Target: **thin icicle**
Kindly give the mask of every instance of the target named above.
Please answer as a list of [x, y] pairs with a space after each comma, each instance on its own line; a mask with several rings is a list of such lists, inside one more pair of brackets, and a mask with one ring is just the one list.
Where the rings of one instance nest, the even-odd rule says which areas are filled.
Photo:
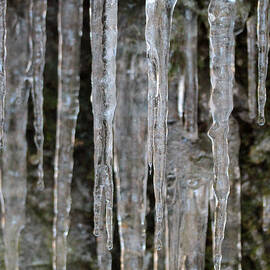
[[47, 4], [47, 0], [43, 0], [41, 1], [33, 1], [32, 18], [33, 18], [32, 27], [33, 56], [32, 68], [33, 76], [33, 86], [31, 90], [34, 112], [35, 143], [37, 148], [38, 170], [38, 188], [42, 190], [44, 187], [43, 174], [44, 176], [43, 167], [43, 146], [44, 142], [43, 125], [43, 75], [45, 63], [46, 41], [46, 22]]
[[91, 0], [90, 11], [91, 42], [92, 52], [92, 101], [94, 120], [94, 134], [95, 152], [94, 156], [95, 172], [94, 205], [94, 234], [99, 237], [100, 231], [100, 227], [103, 222], [104, 217], [102, 214], [102, 201], [106, 200], [106, 213], [107, 247], [109, 250], [113, 248], [113, 226], [112, 222], [113, 216], [113, 174], [112, 170], [113, 162], [113, 122], [116, 105], [116, 87], [115, 83], [116, 77], [116, 59], [117, 37], [117, 16], [118, 0]]
[[227, 202], [230, 188], [228, 171], [229, 167], [228, 142], [227, 138], [229, 129], [229, 117], [233, 108], [233, 95], [232, 91], [234, 78], [234, 49], [235, 45], [234, 36], [235, 8], [235, 0], [211, 0], [208, 11], [208, 16], [210, 27], [210, 54], [211, 58], [210, 62], [212, 90], [211, 93], [210, 105], [213, 121], [213, 123], [209, 131], [209, 135], [212, 141], [214, 164], [214, 181], [213, 186], [215, 198], [214, 236], [213, 247], [214, 266], [216, 270], [221, 270], [222, 251], [221, 251], [225, 228], [226, 218]]
[[197, 59], [197, 41], [198, 37], [197, 20], [197, 14], [189, 8], [185, 8], [184, 13], [184, 34], [185, 38], [184, 45], [185, 69], [185, 100], [184, 109], [185, 127], [188, 132], [193, 135], [194, 138], [197, 138], [198, 134], [198, 127], [197, 123], [198, 113], [198, 82]]
[[[30, 33], [29, 12], [30, 8], [29, 1], [21, 1], [17, 0], [12, 3], [7, 10], [7, 68], [9, 72], [7, 72], [7, 89], [5, 117], [5, 127], [7, 131], [3, 138], [5, 147], [2, 157], [2, 193], [3, 197], [1, 202], [2, 218], [1, 218], [5, 251], [5, 270], [19, 270], [19, 244], [20, 234], [25, 224], [25, 204], [27, 189], [27, 167], [26, 158], [27, 148], [26, 137], [27, 115], [27, 108], [29, 93], [29, 86], [27, 83], [27, 69], [30, 51], [28, 42]], [[21, 96], [17, 96], [19, 92]]]
[[[100, 235], [97, 239], [97, 246], [96, 250], [97, 254], [98, 266], [100, 270], [112, 270], [112, 257], [111, 253], [108, 249], [107, 247], [106, 234], [106, 223], [104, 219], [102, 219], [100, 225]], [[102, 201], [101, 214], [104, 215], [105, 215], [106, 204], [105, 200]]]
[[[144, 7], [139, 7], [133, 12], [134, 6], [130, 7], [126, 4], [121, 6], [118, 26], [121, 34], [118, 41], [117, 68], [117, 106], [115, 116], [114, 135], [114, 162], [117, 196], [117, 212], [121, 250], [121, 270], [147, 269], [147, 262], [145, 254], [146, 248], [146, 226], [145, 222], [146, 208], [146, 192], [148, 172], [147, 159], [147, 68], [145, 56], [145, 40], [143, 31], [134, 31], [134, 29], [144, 29], [145, 16]], [[131, 11], [127, 19], [126, 13], [121, 10], [125, 10]], [[128, 25], [127, 20], [133, 21]], [[123, 147], [123, 145], [128, 145], [128, 147]]]
[[67, 237], [69, 229], [69, 216], [71, 205], [71, 187], [73, 167], [73, 154], [75, 138], [76, 123], [79, 110], [79, 100], [78, 100], [80, 85], [80, 80], [79, 76], [80, 68], [80, 43], [82, 32], [82, 12], [83, 14], [82, 0], [59, 0], [58, 26], [59, 40], [58, 77], [58, 96], [57, 119], [56, 150], [55, 156], [54, 193], [54, 213], [53, 236], [53, 270], [66, 270], [67, 246]]
[[[229, 125], [230, 129], [229, 134], [229, 151], [230, 163], [229, 167], [230, 185], [230, 196], [228, 197], [227, 218], [225, 234], [222, 250], [223, 256], [222, 265], [221, 269], [232, 270], [242, 270], [241, 263], [241, 184], [239, 162], [239, 152], [241, 143], [240, 138], [239, 127], [236, 119], [230, 117]], [[211, 197], [211, 211], [213, 215], [215, 202], [212, 192]], [[214, 223], [212, 220], [212, 228]]]
[[3, 134], [4, 122], [5, 106], [6, 86], [6, 15], [7, 1], [5, 0], [1, 0], [0, 3], [0, 149], [4, 148], [3, 147]]
[[168, 100], [168, 65], [169, 57], [170, 35], [173, 11], [177, 0], [146, 0], [146, 30], [145, 32], [147, 48], [148, 68], [148, 162], [150, 169], [153, 163], [154, 172], [154, 189], [156, 201], [155, 207], [156, 211], [155, 226], [156, 224], [155, 237], [155, 245], [158, 250], [162, 248], [162, 227], [164, 211], [164, 202], [166, 195], [166, 183], [165, 179], [166, 169], [166, 160], [167, 128]]
[[269, 40], [269, 24], [268, 20], [269, 4], [269, 0], [258, 0], [257, 15], [257, 34], [258, 56], [258, 88], [257, 92], [258, 98], [258, 125], [264, 125], [265, 121], [265, 115], [264, 111], [266, 102], [266, 82], [268, 67], [268, 62]]
[[248, 58], [248, 99], [249, 113], [249, 117], [251, 120], [255, 119], [257, 114], [256, 95], [256, 19], [254, 15], [253, 17], [249, 18], [247, 22], [247, 36]]

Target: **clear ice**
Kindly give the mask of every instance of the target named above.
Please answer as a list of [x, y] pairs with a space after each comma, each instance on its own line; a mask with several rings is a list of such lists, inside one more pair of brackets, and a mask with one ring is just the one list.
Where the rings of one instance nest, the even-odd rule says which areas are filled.
[[265, 111], [266, 95], [266, 82], [268, 67], [268, 63], [269, 41], [269, 22], [268, 18], [269, 14], [269, 0], [258, 0], [257, 15], [257, 35], [258, 57], [258, 88], [257, 92], [258, 100], [258, 125], [264, 125], [265, 121], [265, 114], [264, 109]]
[[[145, 20], [144, 11], [141, 7], [137, 12], [131, 12], [129, 19], [134, 18], [133, 24], [127, 25], [126, 19], [123, 13], [119, 9], [119, 30], [122, 34], [119, 39], [118, 43], [117, 80], [117, 105], [115, 119], [114, 145], [115, 149], [114, 161], [117, 196], [117, 211], [121, 248], [121, 270], [146, 269], [145, 263], [146, 235], [146, 225], [145, 220], [147, 200], [146, 193], [148, 170], [146, 152], [147, 154], [147, 68], [145, 56], [145, 41], [143, 31], [134, 31], [136, 28], [143, 29]], [[134, 38], [137, 42], [134, 44]], [[124, 144], [129, 147], [123, 147]]]
[[29, 39], [30, 35], [30, 1], [17, 1], [10, 5], [7, 11], [7, 70], [7, 88], [5, 118], [5, 127], [6, 131], [3, 138], [5, 149], [2, 154], [2, 165], [1, 186], [2, 190], [1, 199], [1, 220], [5, 252], [5, 270], [19, 270], [19, 243], [21, 232], [25, 224], [25, 204], [27, 189], [27, 165], [26, 156], [27, 152], [26, 133], [28, 110], [28, 99], [30, 90], [30, 86], [28, 68], [31, 64], [30, 45]]
[[248, 58], [248, 96], [249, 116], [251, 120], [255, 119], [257, 114], [256, 87], [256, 57], [257, 53], [256, 46], [256, 20], [255, 16], [253, 16], [248, 19], [247, 24], [247, 36]]
[[5, 0], [1, 0], [0, 3], [0, 148], [2, 152], [3, 145], [4, 125], [5, 106], [6, 86], [6, 31], [7, 33], [6, 24], [6, 17], [7, 1]]
[[43, 178], [44, 174], [43, 169], [43, 146], [44, 142], [43, 125], [43, 86], [44, 84], [43, 79], [43, 75], [45, 63], [46, 43], [46, 22], [47, 4], [47, 0], [38, 1], [34, 0], [32, 2], [32, 55], [33, 61], [32, 59], [33, 84], [31, 90], [34, 112], [35, 144], [37, 149], [38, 171], [38, 182], [37, 184], [38, 188], [42, 190], [44, 187], [44, 183]]
[[59, 47], [58, 58], [58, 90], [57, 121], [56, 148], [55, 156], [54, 179], [54, 211], [53, 234], [53, 270], [65, 270], [67, 257], [67, 238], [69, 230], [69, 216], [71, 205], [71, 186], [73, 170], [73, 157], [77, 117], [79, 112], [79, 98], [78, 100], [80, 85], [80, 43], [82, 32], [83, 0], [59, 0], [58, 21]]
[[155, 247], [159, 250], [162, 246], [162, 233], [164, 210], [164, 206], [166, 194], [166, 171], [167, 125], [168, 103], [168, 67], [169, 59], [170, 35], [173, 11], [177, 0], [146, 0], [146, 27], [145, 31], [146, 45], [148, 64], [148, 164], [150, 171], [153, 165], [154, 177], [154, 190], [156, 203], [155, 206], [156, 211], [155, 224]]
[[[116, 105], [116, 61], [117, 39], [117, 20], [118, 0], [91, 0], [90, 5], [91, 51], [92, 49], [92, 94], [91, 98], [94, 118], [94, 142], [95, 146], [94, 155], [95, 179], [94, 196], [94, 234], [99, 237], [101, 228], [105, 218], [107, 237], [107, 247], [109, 250], [113, 248], [113, 167], [113, 123]], [[102, 216], [102, 206], [105, 199], [105, 205], [106, 211]]]
[[229, 161], [228, 144], [229, 118], [233, 108], [233, 99], [234, 65], [234, 49], [235, 51], [234, 25], [236, 12], [235, 5], [235, 0], [211, 0], [208, 11], [208, 17], [210, 28], [210, 75], [212, 88], [211, 92], [210, 105], [213, 121], [213, 123], [209, 131], [209, 135], [212, 141], [213, 156], [214, 162], [214, 179], [213, 186], [215, 203], [214, 226], [213, 253], [214, 264], [215, 270], [221, 270], [222, 252], [222, 243], [224, 238], [224, 234], [226, 222], [227, 203], [230, 189], [229, 176]]

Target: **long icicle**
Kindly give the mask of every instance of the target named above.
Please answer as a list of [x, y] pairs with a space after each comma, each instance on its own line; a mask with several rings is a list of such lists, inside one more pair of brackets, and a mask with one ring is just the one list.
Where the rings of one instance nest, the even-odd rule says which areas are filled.
[[232, 91], [234, 78], [234, 51], [235, 43], [234, 39], [235, 5], [235, 0], [211, 0], [208, 11], [208, 18], [210, 26], [210, 59], [211, 83], [212, 87], [210, 105], [213, 121], [213, 123], [209, 131], [209, 135], [212, 141], [214, 164], [214, 181], [213, 186], [215, 198], [214, 236], [213, 245], [213, 254], [215, 270], [221, 270], [222, 251], [221, 251], [226, 222], [226, 218], [227, 202], [230, 188], [228, 171], [229, 167], [228, 142], [229, 118], [233, 108], [233, 95]]
[[266, 82], [268, 67], [268, 62], [269, 40], [269, 24], [268, 20], [269, 4], [269, 0], [258, 0], [257, 15], [257, 34], [258, 56], [258, 88], [257, 92], [258, 98], [258, 125], [264, 125], [265, 121], [265, 115], [264, 111], [266, 102]]
[[79, 100], [78, 100], [80, 85], [80, 43], [82, 32], [82, 15], [83, 13], [82, 0], [59, 0], [58, 24], [59, 42], [58, 69], [58, 96], [57, 119], [56, 150], [55, 157], [54, 188], [54, 213], [53, 236], [53, 270], [66, 270], [67, 246], [67, 237], [69, 229], [69, 216], [71, 205], [71, 187], [73, 167], [73, 156], [75, 137], [76, 123], [79, 110]]
[[5, 0], [1, 0], [0, 3], [0, 148], [2, 152], [3, 144], [3, 134], [4, 124], [5, 106], [6, 86], [6, 17], [7, 1]]
[[109, 250], [113, 248], [113, 226], [112, 222], [113, 216], [113, 136], [113, 122], [116, 105], [116, 60], [117, 38], [117, 16], [118, 0], [91, 0], [90, 11], [90, 18], [92, 57], [92, 94], [91, 98], [92, 102], [94, 119], [94, 134], [95, 152], [94, 156], [95, 174], [94, 201], [94, 234], [99, 237], [100, 231], [100, 227], [103, 222], [104, 217], [102, 214], [102, 201], [106, 200], [106, 209], [105, 213], [106, 217], [107, 243], [107, 247]]
[[229, 167], [230, 185], [230, 195], [228, 199], [227, 216], [226, 232], [223, 244], [223, 256], [222, 269], [231, 270], [237, 269], [240, 270], [242, 269], [241, 264], [241, 185], [239, 161], [239, 153], [241, 142], [240, 137], [239, 126], [237, 120], [230, 116], [229, 127], [229, 151], [230, 163]]
[[256, 98], [256, 20], [255, 16], [253, 16], [247, 20], [247, 36], [248, 58], [248, 99], [249, 113], [249, 117], [252, 121], [253, 120], [255, 119], [257, 114], [256, 109], [257, 111]]
[[33, 49], [33, 63], [32, 61], [33, 69], [33, 86], [31, 90], [34, 112], [35, 144], [37, 149], [38, 169], [38, 182], [37, 184], [38, 188], [42, 190], [44, 187], [43, 174], [44, 176], [43, 167], [43, 146], [44, 142], [43, 125], [43, 75], [45, 63], [46, 41], [46, 22], [47, 4], [47, 0], [43, 0], [41, 1], [33, 1], [33, 21], [32, 25]]
[[198, 82], [197, 59], [197, 41], [198, 37], [197, 22], [197, 14], [189, 8], [185, 8], [184, 13], [184, 31], [185, 39], [184, 43], [185, 71], [185, 102], [184, 106], [185, 112], [184, 111], [185, 121], [185, 127], [188, 132], [193, 136], [191, 137], [197, 138], [198, 134], [197, 116], [198, 114]]
[[19, 270], [19, 241], [21, 232], [25, 224], [25, 205], [27, 189], [27, 164], [26, 160], [27, 148], [26, 138], [27, 116], [27, 107], [29, 94], [28, 73], [29, 69], [27, 67], [31, 67], [30, 42], [30, 7], [31, 9], [30, 1], [20, 1], [16, 0], [7, 10], [7, 71], [7, 89], [5, 117], [5, 127], [7, 131], [3, 137], [5, 149], [2, 156], [2, 193], [1, 208], [2, 214], [1, 219], [5, 252], [5, 270]]
[[154, 172], [154, 190], [156, 202], [155, 209], [156, 209], [155, 226], [155, 247], [159, 250], [162, 246], [162, 229], [164, 210], [164, 203], [166, 195], [166, 182], [165, 177], [166, 171], [167, 125], [168, 103], [168, 67], [169, 55], [170, 35], [173, 11], [177, 0], [146, 0], [146, 28], [145, 32], [147, 49], [148, 67], [148, 162], [150, 169], [153, 163]]
[[1, 213], [4, 218], [5, 212], [4, 201], [2, 188], [3, 182], [2, 184], [3, 174], [3, 163], [2, 157], [3, 153], [4, 127], [5, 109], [6, 87], [6, 34], [7, 30], [6, 23], [7, 1], [5, 0], [1, 0], [0, 3], [0, 63], [1, 67], [0, 74], [0, 91], [1, 95], [0, 100], [0, 201]]

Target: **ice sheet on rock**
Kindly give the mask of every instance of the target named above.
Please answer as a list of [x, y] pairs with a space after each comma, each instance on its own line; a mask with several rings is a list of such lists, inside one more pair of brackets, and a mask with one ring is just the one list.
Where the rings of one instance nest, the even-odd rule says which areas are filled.
[[[116, 181], [117, 197], [117, 210], [121, 249], [121, 270], [146, 269], [145, 248], [146, 250], [146, 226], [145, 222], [146, 208], [146, 193], [148, 170], [147, 161], [147, 67], [145, 57], [145, 41], [143, 32], [138, 30], [144, 28], [144, 10], [137, 8], [137, 11], [129, 10], [129, 17], [119, 15], [119, 31], [121, 35], [118, 42], [117, 81], [117, 106], [115, 118], [114, 135], [114, 164]], [[127, 20], [131, 20], [134, 23], [128, 24]]]
[[255, 16], [253, 16], [248, 19], [247, 24], [247, 37], [248, 59], [248, 98], [249, 114], [249, 118], [253, 120], [256, 118], [257, 112], [256, 90], [256, 37], [256, 20]]
[[[117, 38], [117, 10], [118, 0], [91, 0], [90, 7], [91, 48], [92, 50], [92, 101], [94, 120], [94, 134], [95, 152], [94, 156], [95, 174], [94, 203], [94, 235], [100, 236], [100, 227], [105, 217], [106, 220], [107, 242], [108, 249], [112, 249], [113, 245], [113, 226], [112, 222], [113, 214], [113, 173], [112, 169], [113, 163], [113, 122], [116, 104], [116, 87], [115, 83], [116, 77], [116, 60]], [[101, 214], [102, 210], [101, 208], [103, 199], [106, 201], [106, 207], [105, 216]]]
[[5, 270], [15, 270], [19, 269], [19, 243], [20, 235], [25, 223], [25, 204], [27, 188], [27, 168], [26, 158], [27, 148], [26, 137], [27, 115], [28, 114], [27, 107], [30, 87], [27, 81], [27, 69], [29, 57], [29, 34], [30, 36], [29, 21], [30, 1], [22, 1], [16, 0], [9, 4], [7, 11], [7, 71], [7, 89], [5, 117], [5, 128], [7, 132], [4, 136], [5, 151], [3, 151], [2, 162], [2, 177], [1, 181], [2, 189], [1, 214], [2, 228], [5, 251]]
[[268, 67], [268, 63], [269, 41], [269, 18], [268, 20], [269, 13], [269, 0], [258, 0], [257, 15], [257, 35], [258, 57], [258, 86], [257, 90], [258, 100], [258, 125], [264, 125], [265, 121], [265, 114], [264, 109], [265, 111], [266, 95], [266, 82]]
[[191, 136], [197, 139], [198, 133], [198, 126], [197, 122], [198, 116], [198, 82], [197, 59], [197, 38], [198, 40], [197, 14], [189, 8], [184, 8], [184, 19], [183, 23], [184, 33], [185, 39], [184, 44], [185, 74], [184, 86], [185, 90], [184, 114], [185, 122], [185, 127], [188, 132], [193, 135]]
[[226, 221], [227, 202], [230, 188], [228, 171], [229, 167], [228, 142], [229, 122], [229, 117], [233, 108], [233, 95], [232, 91], [234, 79], [234, 51], [235, 47], [234, 34], [234, 26], [236, 10], [235, 9], [235, 1], [219, 0], [211, 0], [208, 11], [208, 18], [210, 26], [210, 72], [212, 89], [211, 94], [210, 105], [213, 121], [213, 123], [209, 131], [209, 135], [212, 141], [214, 165], [214, 180], [213, 185], [215, 200], [215, 206], [213, 250], [213, 257], [215, 270], [221, 270], [222, 250], [222, 244], [224, 236]]
[[79, 110], [79, 100], [78, 100], [80, 85], [80, 79], [79, 75], [80, 69], [80, 44], [82, 29], [82, 15], [83, 11], [82, 6], [83, 0], [59, 0], [58, 21], [59, 46], [58, 57], [58, 94], [57, 117], [56, 149], [55, 156], [54, 179], [54, 213], [53, 236], [53, 270], [66, 270], [67, 248], [67, 237], [69, 229], [69, 216], [71, 205], [71, 187], [73, 168], [73, 156], [75, 137], [76, 123]]
[[6, 25], [6, 17], [7, 1], [5, 0], [1, 0], [0, 3], [0, 149], [4, 148], [3, 147], [4, 124], [5, 106], [6, 86], [6, 30], [7, 32]]
[[166, 155], [167, 133], [168, 96], [168, 66], [169, 56], [170, 34], [173, 10], [177, 0], [164, 0], [160, 1], [156, 0], [146, 0], [146, 27], [145, 34], [147, 51], [148, 67], [148, 161], [149, 167], [154, 169], [154, 188], [156, 203], [155, 207], [156, 211], [155, 224], [156, 228], [155, 245], [157, 249], [161, 249], [162, 245], [161, 239], [164, 210], [164, 202], [166, 194], [166, 183], [165, 179], [166, 175]]
[[43, 167], [43, 146], [44, 142], [43, 125], [43, 86], [44, 84], [43, 79], [43, 75], [45, 63], [46, 41], [46, 22], [47, 4], [47, 0], [37, 1], [34, 0], [32, 3], [32, 37], [33, 61], [32, 59], [33, 85], [31, 91], [32, 96], [34, 113], [35, 143], [37, 149], [38, 171], [38, 189], [44, 189], [43, 174], [44, 176]]
[[234, 30], [235, 35], [240, 35], [238, 34], [242, 33], [245, 28], [248, 17], [250, 13], [251, 5], [250, 1], [248, 0], [237, 0], [236, 3], [236, 16]]

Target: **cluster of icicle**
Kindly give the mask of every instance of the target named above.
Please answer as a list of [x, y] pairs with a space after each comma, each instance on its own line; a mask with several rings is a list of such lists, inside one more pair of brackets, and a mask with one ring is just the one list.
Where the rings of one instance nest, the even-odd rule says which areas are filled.
[[[134, 159], [132, 164], [140, 167], [140, 172], [132, 170], [131, 175], [138, 179], [137, 194], [129, 195], [129, 184], [120, 181], [131, 176], [123, 171], [121, 159], [129, 156], [128, 152], [122, 153], [120, 135], [113, 136], [116, 101], [117, 4], [118, 0], [90, 0], [90, 10], [92, 61], [92, 98], [94, 120], [95, 164], [94, 210], [94, 234], [98, 236], [99, 264], [102, 269], [111, 269], [111, 259], [104, 247], [104, 241], [109, 250], [113, 248], [113, 164], [116, 172], [118, 203], [118, 216], [122, 249], [122, 268], [127, 269], [134, 264], [136, 269], [144, 268], [146, 195], [147, 167], [144, 162], [148, 163], [149, 172], [153, 172], [156, 217], [155, 222], [155, 245], [157, 250], [161, 250], [162, 244], [164, 223], [168, 222], [164, 217], [168, 217], [166, 172], [167, 146], [168, 76], [170, 36], [173, 13], [177, 0], [146, 0], [146, 24], [145, 35], [148, 66], [148, 130], [147, 149], [140, 148], [141, 140], [135, 137], [137, 145], [132, 152], [147, 150], [147, 156], [141, 155], [140, 160]], [[38, 186], [43, 190], [43, 74], [45, 62], [46, 38], [46, 19], [47, 1], [28, 0], [16, 7], [25, 13], [24, 20], [16, 18], [10, 7], [9, 19], [12, 25], [18, 23], [14, 30], [6, 27], [7, 0], [0, 0], [0, 126], [1, 170], [0, 193], [6, 269], [11, 270], [18, 269], [18, 239], [24, 224], [24, 208], [26, 193], [26, 143], [21, 134], [25, 135], [27, 116], [27, 101], [30, 88], [34, 107], [35, 144], [37, 148]], [[79, 108], [78, 100], [80, 84], [79, 74], [80, 40], [82, 33], [82, 0], [59, 0], [58, 31], [59, 36], [57, 129], [55, 163], [54, 213], [53, 236], [53, 269], [66, 269], [67, 247], [67, 237], [69, 229], [69, 214], [71, 206], [71, 187], [73, 164], [73, 155], [76, 124]], [[210, 57], [211, 83], [212, 87], [210, 105], [213, 121], [209, 134], [212, 140], [214, 163], [214, 179], [213, 183], [214, 197], [214, 264], [216, 270], [221, 268], [222, 252], [221, 248], [225, 230], [227, 202], [230, 188], [229, 177], [229, 150], [228, 146], [229, 118], [233, 108], [234, 58], [235, 43], [234, 38], [234, 25], [236, 13], [236, 0], [211, 0], [208, 12], [210, 28]], [[196, 16], [190, 10], [186, 10], [185, 16], [186, 52], [187, 71], [179, 82], [178, 111], [180, 118], [185, 114], [185, 128], [197, 138], [197, 108], [198, 88], [196, 62], [196, 48], [197, 36], [188, 35], [197, 32]], [[258, 0], [257, 32], [258, 46], [258, 121], [260, 125], [264, 124], [264, 108], [266, 100], [266, 82], [269, 37], [268, 0]], [[256, 23], [254, 18], [250, 18], [247, 23], [248, 35], [249, 69], [249, 98], [250, 118], [254, 120], [256, 113], [255, 68], [256, 58]], [[143, 73], [145, 64], [135, 52], [130, 65], [130, 80], [135, 82], [138, 72]], [[131, 240], [123, 239], [128, 235], [127, 224], [130, 230], [139, 234], [140, 241], [134, 245], [134, 250], [128, 251]], [[130, 119], [132, 133], [138, 131], [146, 135], [146, 130], [137, 124], [145, 120], [142, 115], [135, 119]], [[131, 201], [134, 209], [139, 209], [140, 217], [130, 219], [124, 215], [131, 205], [124, 205], [127, 198]], [[17, 59], [14, 52], [8, 52], [9, 63], [6, 68], [6, 39], [14, 51], [21, 50], [23, 58]], [[9, 80], [5, 70], [18, 70], [15, 81]], [[19, 44], [15, 37], [19, 32], [23, 37]], [[15, 188], [19, 178], [25, 180], [20, 182], [22, 186]], [[3, 132], [5, 116], [7, 135]], [[6, 88], [8, 101], [5, 108]], [[12, 201], [7, 194], [14, 194]], [[6, 151], [13, 154], [4, 156]], [[119, 66], [119, 70], [128, 68]], [[18, 149], [11, 147], [15, 143]], [[119, 96], [124, 95], [121, 89]], [[6, 87], [6, 79], [10, 84]]]

